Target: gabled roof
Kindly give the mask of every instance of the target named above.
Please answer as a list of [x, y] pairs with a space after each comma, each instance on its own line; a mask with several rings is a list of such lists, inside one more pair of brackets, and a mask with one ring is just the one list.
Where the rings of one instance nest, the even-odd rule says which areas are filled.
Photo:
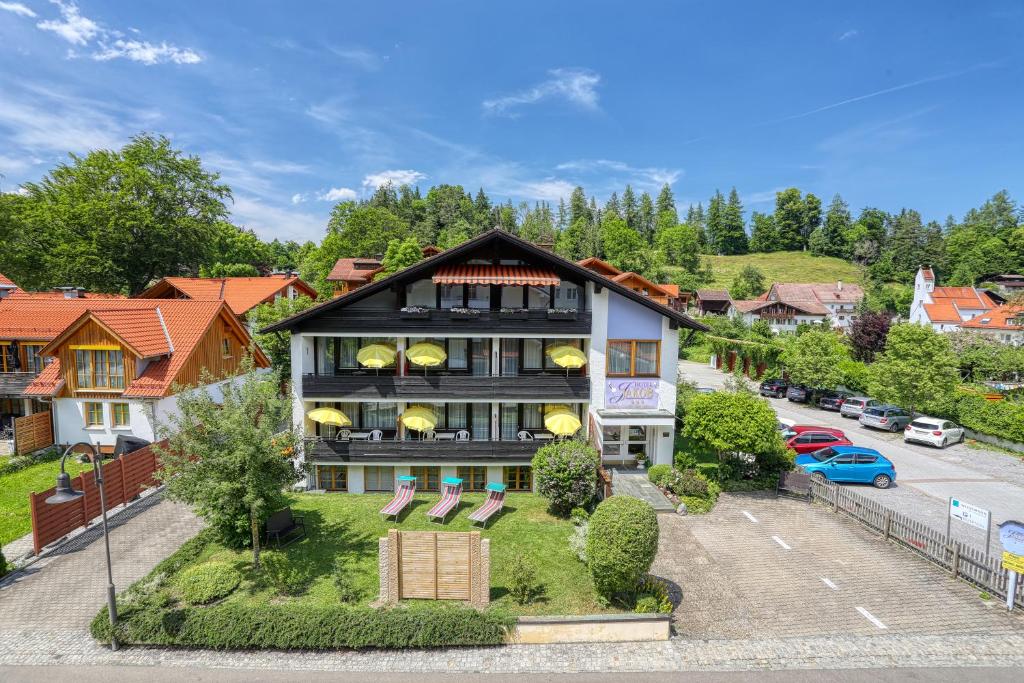
[[932, 281], [935, 279], [934, 274], [930, 267], [926, 267], [922, 266], [920, 268], [922, 275], [925, 280]]
[[[107, 300], [51, 298], [17, 298], [12, 296], [0, 300], [0, 339], [5, 340], [40, 341], [49, 341], [57, 336], [86, 310], [92, 307], [110, 305], [111, 301]], [[114, 300], [120, 303], [128, 300]]]
[[243, 316], [251, 309], [269, 299], [289, 286], [294, 286], [307, 296], [315, 299], [317, 295], [316, 291], [297, 276], [272, 275], [261, 277], [194, 278], [188, 277], [166, 277], [138, 295], [138, 298], [152, 299], [159, 298], [175, 298], [175, 292], [194, 300], [222, 300], [226, 302], [233, 313], [238, 316]]
[[381, 267], [381, 262], [374, 258], [339, 258], [325, 280], [332, 281], [360, 281], [365, 282], [370, 280], [375, 272]]
[[697, 298], [702, 301], [732, 301], [729, 291], [720, 289], [698, 289], [696, 293]]
[[[242, 342], [249, 343], [248, 333], [225, 302], [172, 299], [129, 299], [85, 308], [41, 351], [45, 355], [52, 355], [71, 334], [87, 322], [94, 321], [137, 356], [152, 359], [140, 376], [129, 383], [122, 395], [127, 398], [153, 397], [157, 398], [167, 395], [178, 374], [212, 326], [219, 320], [230, 326]], [[25, 394], [30, 395], [51, 395], [60, 389], [60, 360], [55, 360], [30, 385]], [[269, 361], [259, 348], [255, 347], [255, 360], [258, 367], [269, 367]]]
[[14, 282], [1, 273], [0, 274], [0, 288], [10, 289], [11, 288], [16, 288], [17, 286]]
[[457, 246], [425, 259], [386, 278], [373, 282], [301, 312], [267, 327], [261, 332], [268, 332], [293, 329], [297, 324], [330, 310], [341, 308], [385, 290], [399, 282], [425, 277], [442, 265], [450, 263], [461, 263], [460, 259], [485, 246], [499, 247], [504, 246], [523, 252], [533, 261], [535, 266], [549, 266], [557, 272], [568, 273], [582, 281], [591, 281], [652, 310], [688, 328], [707, 331], [705, 326], [680, 313], [590, 270], [503, 230], [492, 229]]
[[622, 271], [606, 261], [596, 257], [590, 257], [576, 262], [581, 266], [599, 273], [608, 277], [613, 277], [622, 273]]
[[845, 283], [841, 286], [837, 283], [775, 283], [769, 291], [767, 298], [774, 298], [789, 302], [813, 302], [821, 304], [830, 303], [858, 303], [864, 299], [863, 289], [858, 285]]
[[828, 310], [818, 303], [814, 301], [793, 301], [752, 299], [754, 300], [747, 300], [733, 301], [733, 306], [738, 310], [745, 313], [758, 311], [776, 305], [783, 305], [805, 314], [810, 315], [819, 315], [823, 316], [828, 314]]
[[[1024, 332], [1024, 306], [1000, 306], [977, 316], [962, 324], [961, 328], [978, 330], [991, 329]], [[1010, 325], [1010, 321], [1020, 320], [1021, 322]]]
[[955, 303], [959, 309], [974, 310], [986, 310], [993, 307], [991, 300], [984, 296], [984, 292], [973, 287], [935, 287], [931, 295], [934, 301], [945, 300]]
[[930, 321], [934, 323], [951, 323], [958, 324], [964, 322], [955, 302], [951, 300], [940, 300], [931, 304], [925, 303], [923, 305]]

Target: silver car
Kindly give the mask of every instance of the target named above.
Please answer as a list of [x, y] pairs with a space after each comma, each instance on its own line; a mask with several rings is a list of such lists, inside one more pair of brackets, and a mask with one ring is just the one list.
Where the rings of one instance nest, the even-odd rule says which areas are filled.
[[911, 416], [905, 411], [897, 406], [887, 405], [865, 408], [859, 418], [860, 425], [895, 432], [903, 430], [911, 421]]
[[846, 399], [840, 409], [841, 416], [849, 418], [858, 418], [866, 408], [875, 407], [881, 405], [881, 401], [862, 396], [857, 396]]

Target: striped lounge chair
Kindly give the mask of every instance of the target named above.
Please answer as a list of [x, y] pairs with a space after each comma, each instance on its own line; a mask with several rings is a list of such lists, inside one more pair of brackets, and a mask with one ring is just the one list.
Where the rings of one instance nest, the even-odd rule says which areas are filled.
[[488, 494], [484, 503], [469, 515], [470, 522], [482, 524], [485, 529], [488, 521], [495, 515], [502, 510], [505, 497], [506, 485], [495, 482], [489, 482], [486, 487]]
[[447, 515], [453, 510], [457, 510], [460, 502], [463, 488], [462, 486], [463, 480], [459, 478], [450, 477], [452, 478], [445, 478], [442, 482], [442, 498], [426, 513], [427, 517], [440, 524], [443, 524]]
[[400, 514], [411, 502], [416, 488], [416, 477], [406, 475], [398, 477], [400, 484], [398, 490], [393, 498], [380, 512], [383, 518], [394, 517], [397, 522]]

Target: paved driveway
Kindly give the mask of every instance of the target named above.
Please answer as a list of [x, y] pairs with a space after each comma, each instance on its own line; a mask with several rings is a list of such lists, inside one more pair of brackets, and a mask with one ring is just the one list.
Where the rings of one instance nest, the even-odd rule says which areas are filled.
[[[894, 462], [898, 475], [896, 486], [885, 491], [868, 486], [857, 486], [857, 492], [873, 498], [895, 510], [912, 516], [944, 532], [948, 497], [954, 496], [993, 511], [993, 546], [997, 547], [995, 524], [1008, 519], [1024, 519], [1024, 460], [1005, 453], [965, 445], [953, 445], [945, 449], [903, 442], [901, 433], [893, 434], [860, 426], [856, 420], [844, 418], [836, 413], [782, 399], [768, 399], [780, 417], [796, 420], [798, 424], [815, 424], [842, 429], [855, 444], [877, 449]], [[727, 375], [702, 364], [683, 361], [679, 364], [682, 376], [703, 386], [720, 387]], [[954, 522], [954, 534], [961, 540], [984, 548], [984, 532]]]
[[701, 639], [892, 635], [1009, 635], [1024, 628], [1024, 613], [1007, 613], [998, 600], [982, 600], [977, 589], [957, 580], [912, 553], [888, 544], [848, 518], [805, 502], [758, 494], [723, 494], [711, 514], [690, 516], [660, 515], [661, 533], [659, 553], [652, 572], [679, 585], [683, 599], [675, 617], [676, 630], [681, 636]]

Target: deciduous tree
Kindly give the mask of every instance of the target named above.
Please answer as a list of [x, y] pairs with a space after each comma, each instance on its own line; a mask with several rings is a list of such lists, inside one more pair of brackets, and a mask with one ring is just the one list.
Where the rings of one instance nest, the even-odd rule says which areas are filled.
[[885, 351], [876, 356], [875, 362], [871, 365], [868, 385], [871, 395], [881, 400], [899, 405], [912, 413], [915, 409], [948, 396], [957, 386], [959, 377], [956, 358], [952, 351], [949, 338], [928, 327], [911, 323], [902, 323], [891, 327], [887, 337]]
[[792, 340], [787, 345], [780, 357], [791, 381], [814, 388], [833, 389], [843, 382], [843, 373], [840, 366], [842, 361], [849, 358], [849, 351], [837, 334], [832, 329], [812, 329]]

